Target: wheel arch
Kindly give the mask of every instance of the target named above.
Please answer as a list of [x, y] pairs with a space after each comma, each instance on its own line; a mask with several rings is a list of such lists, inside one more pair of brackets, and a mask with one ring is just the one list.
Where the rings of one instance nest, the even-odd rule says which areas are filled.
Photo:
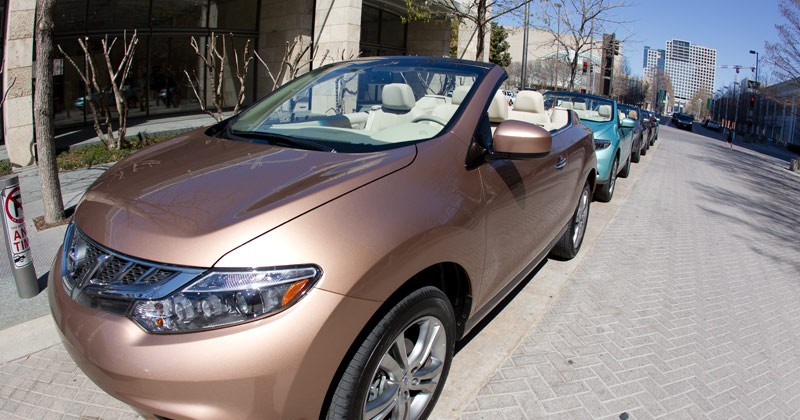
[[350, 361], [358, 350], [361, 344], [390, 309], [414, 291], [427, 286], [435, 287], [442, 291], [448, 298], [454, 310], [456, 330], [456, 340], [460, 339], [464, 334], [466, 322], [471, 310], [472, 302], [472, 285], [466, 270], [459, 264], [452, 262], [442, 262], [430, 266], [420, 271], [405, 282], [393, 293], [386, 300], [367, 322], [357, 336], [342, 359], [330, 383], [321, 408], [320, 418], [325, 418], [337, 385], [345, 371]]

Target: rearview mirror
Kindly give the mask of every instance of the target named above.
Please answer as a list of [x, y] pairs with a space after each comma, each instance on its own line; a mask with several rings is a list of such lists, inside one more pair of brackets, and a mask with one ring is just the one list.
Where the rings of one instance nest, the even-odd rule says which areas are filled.
[[521, 121], [513, 120], [507, 120], [499, 125], [495, 131], [493, 137], [493, 155], [500, 159], [510, 158], [515, 159], [540, 157], [551, 152], [552, 144], [552, 137], [548, 131], [539, 126]]
[[630, 129], [635, 127], [635, 121], [629, 118], [625, 118], [620, 121], [620, 127]]

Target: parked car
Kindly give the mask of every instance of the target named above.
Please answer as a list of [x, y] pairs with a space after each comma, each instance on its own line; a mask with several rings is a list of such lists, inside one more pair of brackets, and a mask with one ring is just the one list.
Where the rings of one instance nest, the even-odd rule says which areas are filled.
[[551, 91], [544, 94], [546, 107], [553, 110], [564, 109], [575, 110], [581, 121], [593, 130], [594, 145], [597, 158], [598, 187], [595, 192], [594, 198], [602, 202], [608, 202], [613, 198], [617, 176], [626, 177], [630, 173], [633, 139], [633, 132], [636, 122], [625, 117], [620, 116], [616, 101], [605, 97], [562, 91]]
[[691, 132], [694, 120], [694, 116], [690, 114], [680, 113], [674, 113], [672, 119], [673, 125], [677, 128], [682, 129], [686, 129]]
[[516, 98], [516, 93], [510, 90], [504, 90], [503, 93], [505, 95], [508, 102], [509, 106], [513, 106]]
[[649, 147], [649, 139], [651, 127], [651, 122], [646, 117], [644, 113], [640, 108], [623, 104], [619, 104], [618, 109], [628, 118], [634, 121], [634, 126], [631, 133], [633, 137], [631, 157], [631, 161], [635, 163], [640, 162], [642, 155], [645, 155]]
[[651, 111], [646, 111], [645, 109], [644, 113], [646, 118], [650, 121], [651, 126], [649, 140], [649, 145], [652, 146], [658, 138], [659, 128], [660, 123], [658, 118], [656, 114]]
[[711, 130], [715, 131], [720, 132], [722, 131], [722, 127], [721, 124], [711, 119], [707, 119], [703, 121], [703, 126], [708, 129]]
[[[463, 337], [548, 255], [571, 259], [581, 247], [597, 177], [591, 130], [566, 108], [545, 113], [543, 96], [532, 91], [521, 108], [512, 112], [497, 88], [508, 76], [501, 67], [486, 63], [426, 57], [371, 57], [331, 64], [302, 75], [239, 114], [208, 128], [189, 132], [128, 157], [101, 175], [81, 199], [49, 276], [49, 300], [53, 316], [69, 354], [97, 385], [147, 417], [212, 419], [277, 418], [427, 418], [446, 382], [456, 340]], [[595, 99], [611, 110], [598, 119], [617, 124], [614, 102]]]

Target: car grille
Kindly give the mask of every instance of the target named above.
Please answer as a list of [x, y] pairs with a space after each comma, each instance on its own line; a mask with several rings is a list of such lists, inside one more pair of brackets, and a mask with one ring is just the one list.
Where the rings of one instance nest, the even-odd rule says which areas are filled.
[[95, 243], [76, 228], [71, 233], [67, 235], [64, 256], [65, 260], [63, 276], [70, 289], [75, 288], [82, 289], [88, 286], [104, 286], [109, 287], [139, 285], [154, 285], [168, 280], [179, 272], [132, 259], [111, 251]]

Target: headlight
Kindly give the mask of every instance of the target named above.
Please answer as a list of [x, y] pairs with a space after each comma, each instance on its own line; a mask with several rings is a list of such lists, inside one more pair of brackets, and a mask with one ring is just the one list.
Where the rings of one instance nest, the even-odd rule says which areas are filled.
[[301, 267], [239, 271], [212, 270], [182, 289], [163, 299], [135, 301], [129, 313], [132, 319], [149, 332], [163, 334], [189, 332], [211, 329], [239, 324], [270, 315], [284, 310], [300, 300], [320, 277], [321, 270], [313, 266]]
[[611, 141], [607, 140], [604, 140], [594, 139], [594, 146], [595, 150], [600, 150], [608, 148], [611, 145]]

